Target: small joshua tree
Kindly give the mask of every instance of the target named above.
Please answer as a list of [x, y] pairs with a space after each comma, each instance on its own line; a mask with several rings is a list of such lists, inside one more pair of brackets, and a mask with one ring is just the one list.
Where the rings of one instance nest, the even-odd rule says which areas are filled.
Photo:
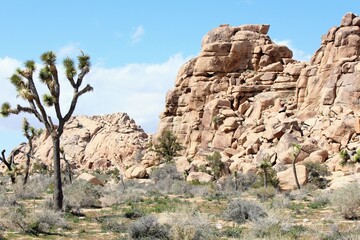
[[[49, 92], [41, 97], [38, 92], [38, 88], [35, 84], [33, 76], [36, 68], [36, 64], [33, 60], [29, 60], [24, 63], [25, 69], [17, 69], [15, 73], [10, 77], [10, 81], [16, 89], [19, 96], [27, 102], [28, 106], [17, 105], [13, 109], [10, 104], [6, 102], [1, 106], [0, 115], [6, 117], [12, 114], [27, 113], [34, 115], [40, 122], [44, 124], [46, 130], [51, 137], [53, 145], [54, 193], [54, 206], [55, 210], [61, 210], [63, 205], [63, 199], [60, 158], [60, 138], [64, 130], [64, 126], [73, 114], [77, 104], [79, 97], [93, 89], [89, 84], [82, 88], [81, 87], [84, 78], [88, 73], [90, 69], [90, 57], [82, 53], [78, 58], [78, 74], [73, 60], [67, 57], [63, 62], [67, 79], [73, 90], [73, 94], [70, 106], [64, 114], [61, 108], [60, 99], [60, 82], [56, 65], [56, 56], [54, 52], [50, 51], [42, 54], [40, 58], [44, 65], [39, 74], [40, 81], [46, 86]], [[54, 108], [58, 122], [54, 123], [45, 106]]]
[[220, 152], [216, 151], [211, 155], [207, 156], [206, 158], [213, 173], [215, 180], [217, 180], [226, 173], [224, 173], [225, 169], [225, 165], [224, 162], [221, 161], [221, 157], [222, 159]]
[[178, 156], [178, 152], [182, 150], [183, 148], [179, 142], [177, 140], [176, 136], [170, 131], [165, 131], [158, 140], [158, 144], [154, 144], [152, 147], [153, 149], [157, 154], [157, 155], [165, 160], [165, 162], [171, 162], [174, 158], [174, 157]]
[[40, 130], [36, 130], [34, 127], [30, 126], [30, 125], [26, 118], [24, 118], [22, 128], [24, 136], [27, 138], [28, 142], [28, 151], [24, 154], [26, 154], [26, 160], [25, 175], [23, 181], [24, 186], [27, 182], [29, 174], [30, 166], [30, 162], [32, 157], [33, 151], [33, 141], [34, 137], [40, 135], [42, 131], [40, 128]]
[[292, 147], [293, 147], [292, 157], [293, 155], [292, 165], [295, 181], [298, 189], [302, 188], [300, 186], [300, 185], [297, 174], [296, 167], [296, 160], [299, 155], [301, 151], [301, 145], [299, 144], [294, 143]]
[[3, 162], [5, 164], [8, 170], [8, 173], [10, 177], [12, 184], [15, 184], [16, 182], [16, 167], [14, 163], [14, 155], [17, 153], [14, 153], [19, 151], [17, 150], [13, 151], [8, 159], [6, 159], [5, 154], [6, 150], [5, 149], [1, 151], [0, 161]]
[[264, 158], [261, 162], [259, 166], [259, 167], [263, 172], [264, 176], [263, 181], [264, 179], [264, 186], [265, 188], [268, 187], [268, 171], [271, 167], [272, 166], [270, 160], [270, 159], [268, 156]]

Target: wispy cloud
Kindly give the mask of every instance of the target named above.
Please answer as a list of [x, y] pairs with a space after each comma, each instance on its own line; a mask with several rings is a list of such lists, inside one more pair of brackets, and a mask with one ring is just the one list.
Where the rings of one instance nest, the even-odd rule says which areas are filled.
[[78, 43], [71, 43], [61, 48], [57, 51], [57, 57], [58, 59], [62, 59], [67, 57], [74, 58], [74, 57], [79, 55], [80, 53], [80, 47], [79, 49], [80, 44]]
[[312, 56], [311, 54], [307, 53], [304, 51], [293, 46], [292, 42], [290, 39], [280, 40], [274, 39], [273, 41], [277, 44], [281, 45], [285, 45], [286, 46], [291, 50], [293, 51], [293, 58], [300, 61], [304, 61], [306, 62], [310, 61], [310, 60]]
[[143, 26], [142, 25], [138, 25], [140, 26], [137, 26], [135, 30], [131, 36], [132, 44], [136, 44], [137, 43], [142, 39], [145, 34], [145, 31]]

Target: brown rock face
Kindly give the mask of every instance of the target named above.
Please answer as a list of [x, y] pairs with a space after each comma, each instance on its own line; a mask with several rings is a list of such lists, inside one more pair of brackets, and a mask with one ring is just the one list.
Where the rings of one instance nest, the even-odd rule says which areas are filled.
[[[320, 48], [313, 56], [310, 62], [300, 62], [292, 59], [292, 51], [285, 46], [275, 44], [267, 34], [269, 25], [245, 25], [234, 27], [227, 25], [222, 25], [206, 34], [202, 41], [202, 49], [199, 56], [186, 63], [179, 71], [174, 88], [167, 94], [165, 110], [161, 116], [158, 136], [165, 130], [172, 130], [185, 148], [185, 156], [190, 159], [200, 159], [214, 151], [220, 151], [227, 159], [231, 171], [242, 171], [244, 163], [254, 166], [262, 158], [271, 157], [272, 161], [278, 165], [291, 163], [293, 156], [292, 144], [297, 142], [302, 148], [296, 162], [304, 160], [325, 163], [342, 149], [351, 146], [360, 146], [359, 126], [360, 94], [360, 19], [357, 15], [350, 13], [344, 16], [339, 27], [333, 27], [323, 36]], [[271, 156], [264, 156], [265, 149], [276, 149]], [[286, 140], [290, 135], [292, 140]]]
[[[127, 167], [133, 165], [137, 156], [146, 146], [148, 138], [147, 134], [125, 113], [117, 113], [107, 115], [90, 117], [82, 116], [72, 117], [65, 126], [64, 132], [61, 138], [61, 143], [67, 158], [75, 169], [98, 169], [102, 170], [115, 167], [122, 171]], [[44, 160], [48, 165], [52, 166], [52, 147], [51, 138], [44, 133], [34, 141], [34, 147], [35, 151], [34, 156], [38, 159]]]

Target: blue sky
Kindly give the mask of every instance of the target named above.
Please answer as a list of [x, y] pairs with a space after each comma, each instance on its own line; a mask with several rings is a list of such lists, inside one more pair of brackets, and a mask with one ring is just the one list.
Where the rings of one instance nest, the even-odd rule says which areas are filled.
[[[20, 66], [23, 61], [30, 59], [38, 60], [41, 53], [48, 50], [56, 51], [60, 60], [66, 56], [75, 57], [82, 50], [91, 56], [93, 67], [87, 81], [94, 86], [95, 91], [81, 98], [75, 113], [91, 115], [125, 111], [149, 132], [156, 132], [158, 117], [164, 108], [165, 93], [173, 86], [177, 71], [184, 62], [199, 53], [201, 40], [208, 31], [221, 24], [238, 25], [252, 23], [265, 23], [271, 25], [269, 33], [270, 37], [279, 43], [288, 45], [294, 52], [295, 58], [306, 61], [320, 45], [321, 35], [326, 33], [330, 27], [340, 24], [341, 18], [347, 12], [360, 13], [360, 3], [356, 0], [304, 0], [300, 1], [278, 0], [185, 0], [179, 1], [161, 0], [108, 0], [104, 1], [86, 0], [69, 0], [55, 1], [35, 0], [31, 1], [19, 0], [0, 0], [0, 102], [9, 101], [15, 104], [20, 100], [14, 97], [15, 93], [7, 79], [16, 67]], [[0, 148], [9, 150], [24, 140], [20, 132], [21, 120], [25, 115], [0, 119]], [[71, 88], [65, 88], [64, 101], [66, 107]], [[41, 127], [36, 121], [31, 120], [34, 125]]]

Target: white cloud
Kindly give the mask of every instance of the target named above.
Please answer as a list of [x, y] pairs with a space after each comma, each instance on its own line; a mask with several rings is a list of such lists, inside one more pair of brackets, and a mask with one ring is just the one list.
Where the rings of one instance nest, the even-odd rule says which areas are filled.
[[145, 35], [145, 31], [143, 26], [142, 25], [138, 25], [140, 26], [137, 26], [134, 32], [131, 36], [132, 44], [138, 43], [143, 37]]
[[[107, 68], [100, 64], [94, 64], [89, 74], [84, 80], [84, 85], [88, 83], [93, 86], [94, 92], [87, 93], [80, 98], [74, 115], [97, 115], [118, 112], [126, 112], [131, 117], [148, 132], [154, 132], [156, 131], [160, 113], [164, 111], [166, 92], [174, 87], [175, 78], [178, 71], [182, 64], [190, 58], [179, 53], [170, 57], [164, 62], [151, 64], [137, 63], [111, 68]], [[0, 118], [0, 149], [2, 145], [9, 145], [6, 135], [11, 131], [19, 131], [21, 136], [20, 128], [23, 117], [28, 117], [30, 122], [37, 127], [43, 127], [38, 121], [27, 114], [21, 114], [18, 116], [11, 116], [7, 118]], [[15, 69], [22, 65], [19, 61], [9, 58], [0, 58], [0, 80], [4, 81], [11, 76]], [[14, 104], [21, 103], [21, 99], [16, 98], [16, 92], [11, 84], [7, 82], [1, 85], [0, 92], [0, 103], [7, 101]], [[61, 95], [63, 114], [65, 113], [70, 103], [73, 91], [70, 85], [64, 80], [62, 83]], [[58, 70], [61, 79], [64, 79], [63, 68], [59, 63]], [[38, 84], [39, 88], [39, 94], [43, 94], [46, 89], [43, 84]], [[25, 140], [20, 138], [12, 147]], [[33, 75], [37, 76], [37, 72]]]
[[60, 48], [57, 52], [57, 59], [61, 60], [67, 57], [73, 58], [79, 55], [80, 53], [79, 43], [72, 43]]
[[288, 47], [289, 49], [293, 51], [293, 58], [300, 61], [304, 61], [306, 62], [310, 61], [310, 60], [312, 56], [311, 54], [307, 53], [302, 50], [299, 49], [294, 46], [293, 47], [292, 41], [288, 39], [283, 40], [279, 40], [275, 39], [273, 40], [276, 44], [280, 45], [284, 45]]
[[174, 87], [175, 78], [178, 71], [181, 66], [190, 57], [185, 57], [180, 54], [175, 54], [163, 63], [149, 64], [136, 63], [114, 68], [105, 68], [101, 66], [94, 66], [91, 71], [87, 80], [94, 88], [94, 92], [84, 96], [80, 101], [78, 112], [82, 114], [100, 114], [116, 112], [126, 112], [139, 124], [147, 131], [151, 132], [155, 132], [159, 118], [159, 114], [164, 110], [166, 92], [170, 89]]

